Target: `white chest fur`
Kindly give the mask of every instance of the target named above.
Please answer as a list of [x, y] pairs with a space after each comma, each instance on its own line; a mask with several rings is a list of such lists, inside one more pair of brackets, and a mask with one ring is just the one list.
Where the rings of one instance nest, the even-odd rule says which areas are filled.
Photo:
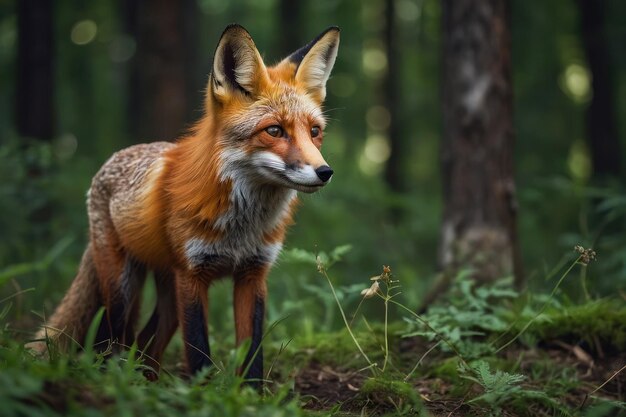
[[214, 242], [208, 242], [200, 238], [191, 238], [185, 244], [185, 253], [189, 266], [193, 268], [199, 266], [208, 259], [219, 258], [221, 262], [226, 262], [230, 268], [235, 268], [253, 259], [260, 260], [264, 263], [273, 264], [282, 249], [282, 242], [266, 243], [265, 236], [280, 226], [289, 212], [289, 208], [292, 201], [296, 196], [296, 191], [277, 187], [260, 186], [245, 180], [234, 180], [231, 192], [229, 209], [216, 220], [214, 227], [221, 232], [222, 238]]

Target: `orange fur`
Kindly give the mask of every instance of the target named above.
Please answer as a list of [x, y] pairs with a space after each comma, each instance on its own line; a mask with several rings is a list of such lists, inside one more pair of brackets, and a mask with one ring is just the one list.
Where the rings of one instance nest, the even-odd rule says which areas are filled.
[[[236, 343], [239, 344], [252, 336], [252, 324], [250, 319], [253, 314], [254, 302], [257, 297], [265, 298], [267, 291], [265, 277], [269, 271], [269, 267], [263, 267], [258, 270], [250, 271], [238, 277], [233, 289], [234, 309], [236, 336]], [[263, 276], [263, 280], [258, 278]]]

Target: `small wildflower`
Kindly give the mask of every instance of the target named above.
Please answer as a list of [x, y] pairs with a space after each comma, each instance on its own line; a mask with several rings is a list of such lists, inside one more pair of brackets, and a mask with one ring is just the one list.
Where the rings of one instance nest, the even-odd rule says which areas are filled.
[[387, 266], [383, 265], [383, 271], [381, 275], [380, 274], [380, 279], [386, 283], [388, 285], [393, 282], [395, 282], [391, 280], [391, 270], [390, 266]]
[[324, 271], [324, 267], [323, 262], [321, 256], [318, 255], [316, 258], [316, 260], [317, 268], [318, 272], [322, 273]]
[[361, 291], [361, 295], [365, 298], [370, 298], [377, 294], [379, 292], [380, 288], [379, 283], [378, 281], [374, 281], [372, 285], [368, 288], [364, 289]]
[[593, 249], [589, 248], [585, 249], [584, 247], [580, 245], [576, 245], [573, 250], [577, 252], [580, 254], [579, 259], [579, 260], [582, 264], [587, 265], [592, 261], [596, 260], [596, 253]]

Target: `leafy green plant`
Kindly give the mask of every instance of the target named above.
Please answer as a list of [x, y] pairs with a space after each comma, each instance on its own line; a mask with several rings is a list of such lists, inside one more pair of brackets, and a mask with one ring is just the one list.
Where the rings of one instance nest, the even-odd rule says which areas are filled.
[[[444, 338], [456, 346], [460, 354], [467, 358], [475, 358], [492, 350], [484, 341], [476, 337], [484, 337], [491, 333], [505, 332], [511, 324], [507, 321], [508, 311], [507, 304], [519, 296], [518, 292], [512, 289], [512, 278], [506, 278], [495, 282], [489, 286], [478, 286], [471, 278], [470, 271], [464, 270], [459, 273], [453, 283], [445, 305], [433, 305], [424, 316], [419, 319], [412, 316], [405, 318], [407, 329], [403, 334], [404, 337], [422, 336], [432, 341]], [[451, 351], [450, 345], [444, 343], [439, 346], [444, 351]], [[427, 327], [423, 322], [429, 323]]]
[[499, 415], [504, 404], [511, 405], [523, 405], [527, 400], [538, 401], [556, 410], [565, 411], [563, 407], [555, 400], [549, 397], [545, 392], [526, 388], [521, 385], [526, 379], [525, 375], [510, 373], [498, 369], [492, 370], [488, 362], [484, 360], [479, 360], [471, 363], [469, 367], [462, 363], [459, 366], [458, 372], [460, 377], [474, 382], [482, 388], [483, 393], [473, 398], [466, 403], [471, 404], [479, 404], [488, 406], [494, 416]]
[[[595, 251], [576, 245], [577, 256], [562, 273], [549, 294], [539, 294], [522, 298], [520, 293], [513, 289], [511, 278], [500, 280], [488, 286], [478, 286], [470, 277], [469, 271], [461, 271], [454, 281], [445, 303], [432, 306], [425, 315], [418, 315], [396, 299], [401, 294], [399, 284], [392, 276], [390, 267], [384, 266], [381, 274], [371, 278], [369, 287], [362, 290], [362, 299], [355, 312], [355, 317], [366, 298], [377, 298], [383, 301], [384, 314], [381, 318], [382, 324], [382, 364], [372, 359], [374, 352], [365, 347], [353, 328], [353, 320], [349, 321], [323, 261], [329, 257], [317, 256], [317, 268], [327, 282], [344, 322], [345, 327], [356, 349], [368, 365], [365, 369], [369, 369], [373, 375], [372, 381], [383, 379], [399, 382], [403, 379], [407, 382], [427, 356], [436, 348], [443, 354], [451, 353], [455, 356], [452, 369], [445, 374], [438, 374], [452, 381], [459, 378], [472, 382], [472, 386], [465, 386], [463, 404], [500, 416], [503, 409], [516, 410], [522, 415], [528, 415], [528, 404], [570, 416], [570, 409], [556, 399], [560, 394], [576, 388], [567, 376], [559, 391], [559, 384], [552, 384], [550, 391], [538, 388], [535, 382], [527, 385], [528, 377], [521, 373], [509, 371], [519, 366], [498, 357], [499, 353], [520, 338], [531, 339], [539, 334], [537, 330], [546, 326], [553, 314], [553, 310], [560, 311], [566, 316], [578, 306], [566, 306], [556, 296], [561, 285], [576, 265], [581, 265], [583, 270], [596, 257]], [[431, 346], [408, 373], [394, 366], [390, 373], [389, 316], [389, 309], [392, 305], [410, 316], [404, 319], [409, 327], [400, 334], [405, 337], [421, 337], [430, 342]], [[597, 303], [588, 301], [583, 307], [587, 308], [595, 304], [606, 306], [612, 305], [605, 300]], [[625, 332], [610, 326], [617, 339]], [[521, 309], [522, 314], [516, 314], [514, 309]], [[480, 389], [481, 393], [475, 394], [476, 388]], [[365, 319], [367, 327], [373, 329]], [[501, 341], [508, 336], [505, 343]]]

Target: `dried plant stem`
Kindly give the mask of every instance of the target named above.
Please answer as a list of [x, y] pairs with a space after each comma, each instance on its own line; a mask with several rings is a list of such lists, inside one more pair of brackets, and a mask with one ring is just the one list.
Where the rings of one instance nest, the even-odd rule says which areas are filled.
[[[389, 355], [388, 336], [388, 302], [390, 298], [388, 293], [384, 301], [384, 307], [385, 311], [384, 320], [384, 340], [385, 344], [384, 355], [384, 360], [382, 370], [384, 372], [387, 364]], [[387, 289], [388, 292], [388, 286]]]
[[591, 297], [588, 290], [587, 285], [587, 268], [582, 268], [580, 273], [580, 277], [581, 285], [585, 299], [587, 302], [591, 301]]
[[440, 340], [439, 340], [422, 355], [416, 364], [409, 373], [405, 376], [404, 380], [405, 382], [409, 380], [409, 379], [421, 364], [422, 362], [430, 352], [440, 345], [442, 341]]
[[624, 365], [624, 366], [615, 372], [605, 381], [604, 382], [589, 393], [585, 395], [583, 401], [579, 407], [579, 410], [583, 408], [586, 403], [586, 402], [590, 396], [594, 394], [601, 389], [609, 382], [625, 369], [626, 369], [626, 365]]
[[347, 319], [344, 311], [339, 300], [333, 285], [324, 267], [322, 266], [318, 266], [319, 271], [326, 279], [331, 289], [333, 296], [340, 311], [342, 318], [347, 329], [353, 341], [357, 347], [361, 354], [367, 362], [372, 368], [370, 369], [375, 369], [374, 364], [369, 358], [362, 348], [352, 331]]

